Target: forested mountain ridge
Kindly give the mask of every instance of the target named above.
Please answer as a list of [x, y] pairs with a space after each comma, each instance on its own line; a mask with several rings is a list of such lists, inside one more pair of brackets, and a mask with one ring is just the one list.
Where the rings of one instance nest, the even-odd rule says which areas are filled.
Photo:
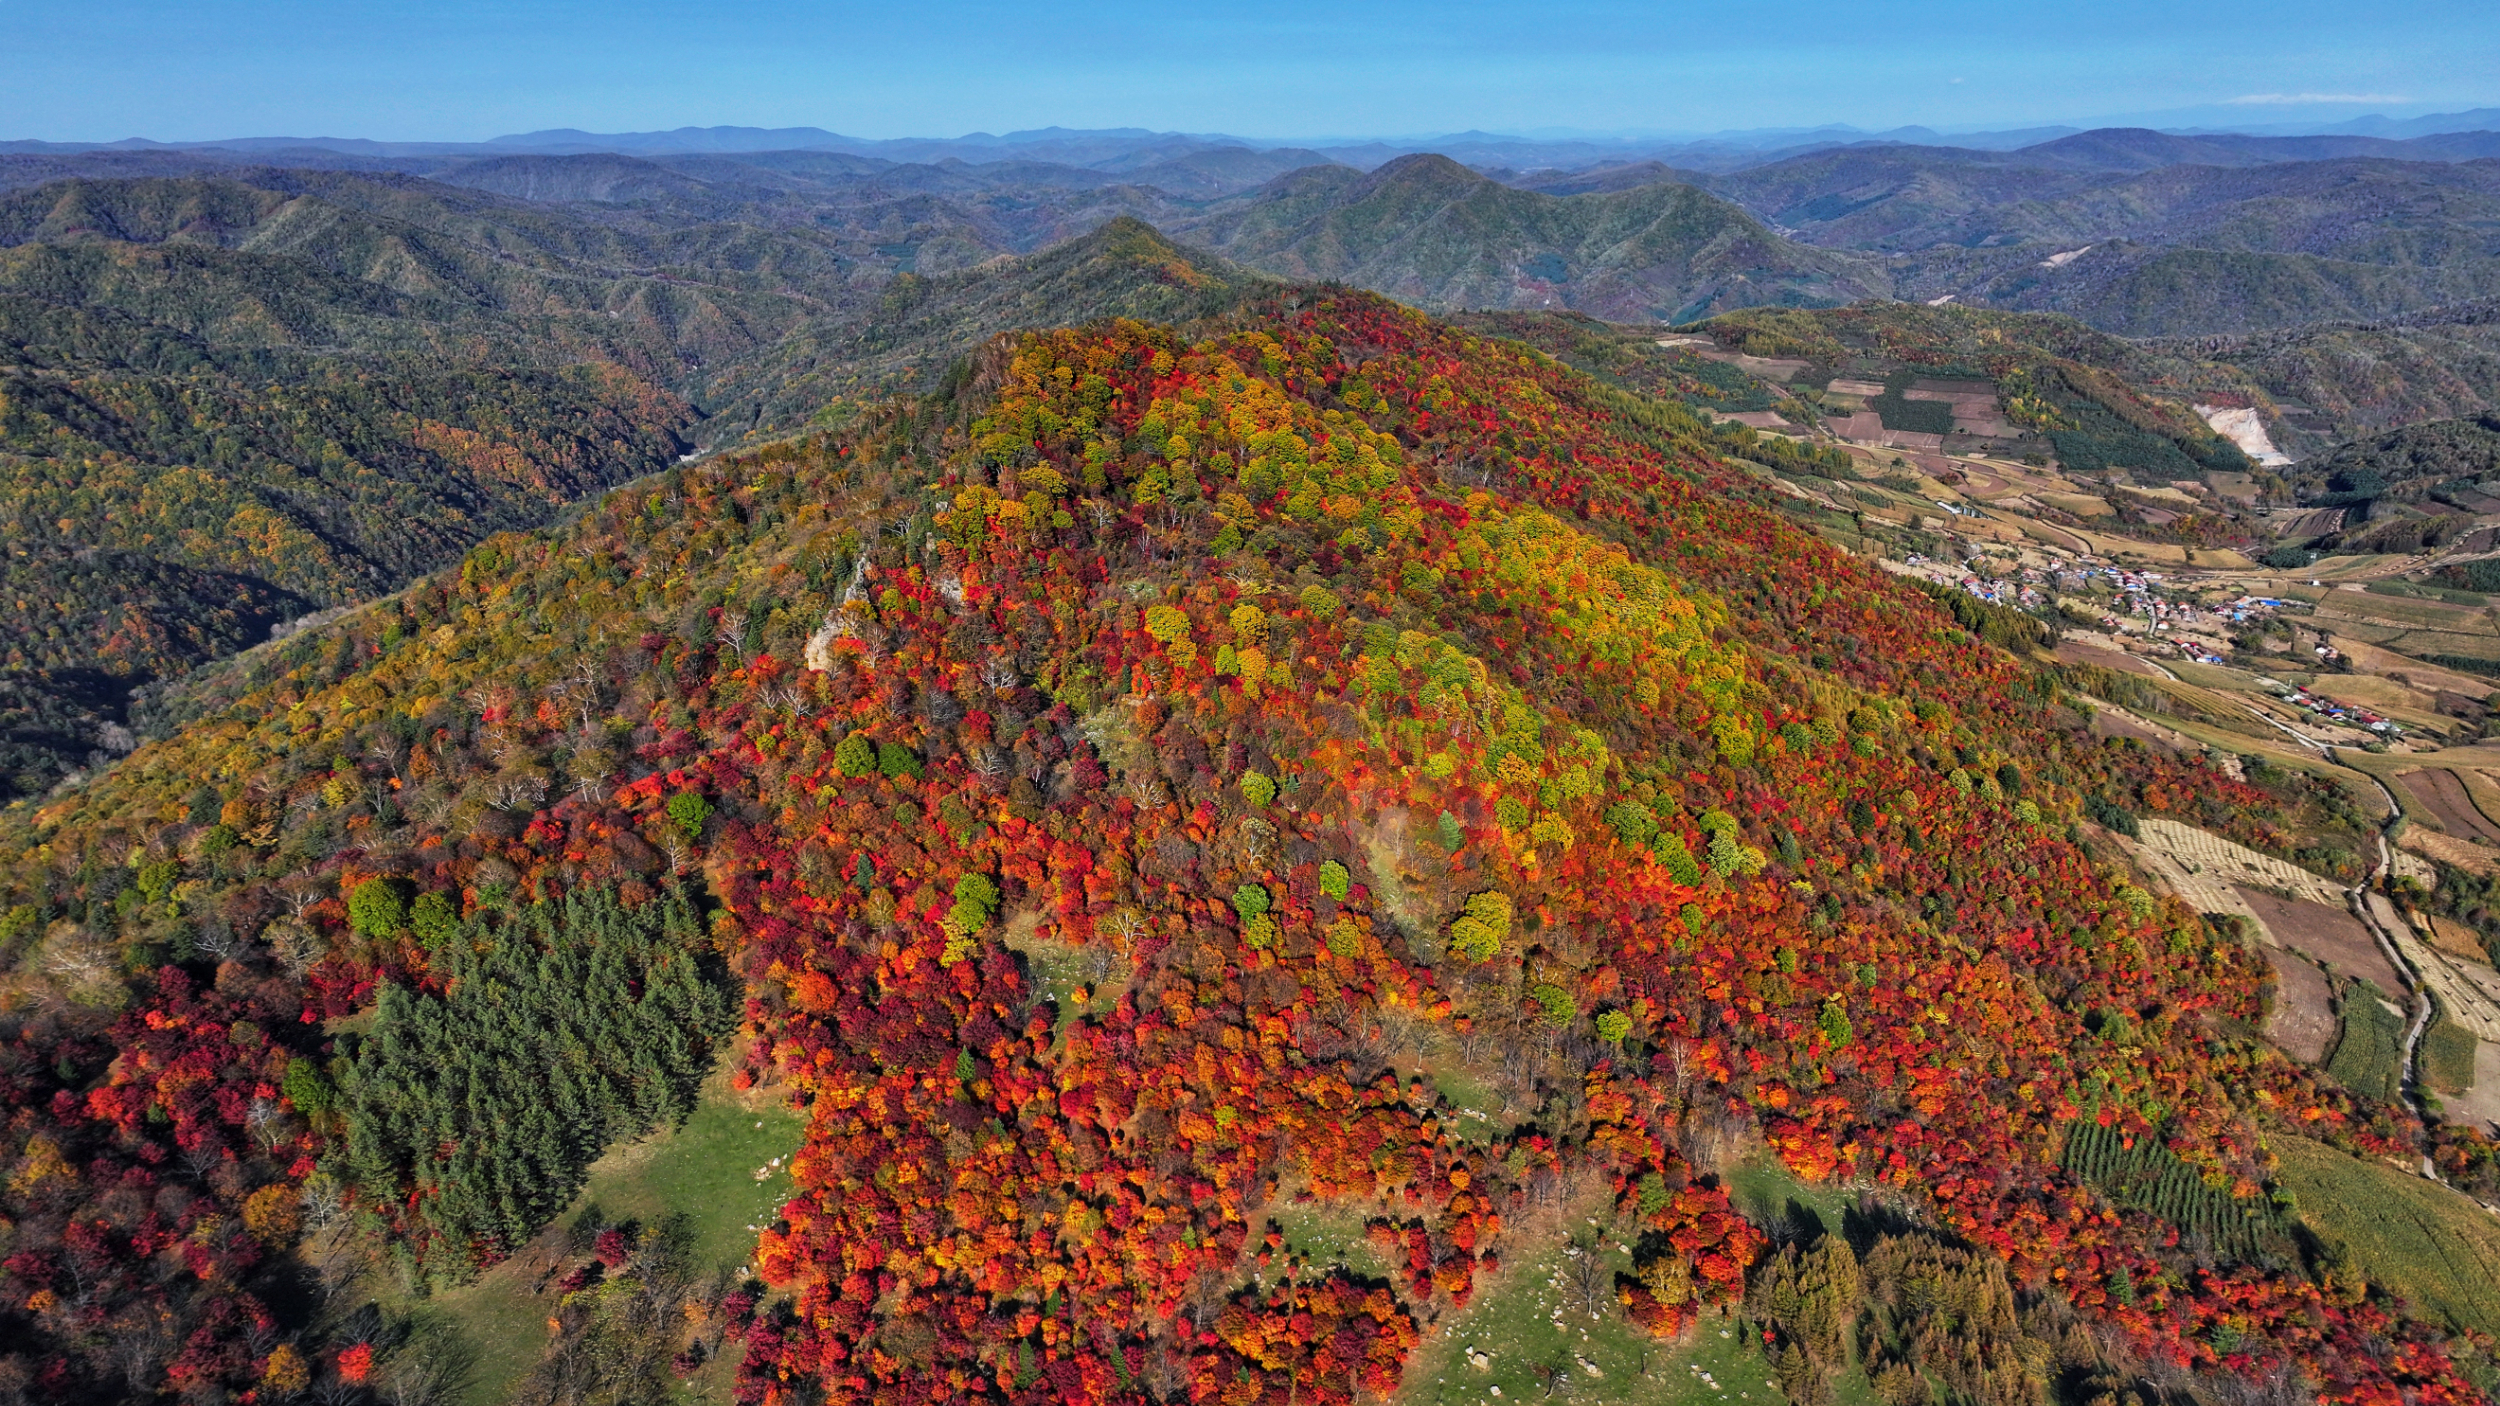
[[974, 343], [999, 331], [1119, 317], [1182, 325], [1224, 313], [1274, 286], [1274, 281], [1200, 250], [1184, 249], [1141, 221], [1122, 217], [1083, 236], [1030, 255], [1000, 259], [948, 275], [900, 275], [863, 311], [823, 318], [804, 327], [742, 368], [734, 396], [712, 403], [711, 415], [723, 424], [769, 433], [854, 410], [861, 402], [899, 390], [925, 390]]
[[2466, 416], [2500, 404], [2500, 300], [2482, 300], [2406, 316], [2364, 321], [2343, 321], [2241, 336], [2157, 339], [2148, 344], [2155, 353], [2176, 353], [2237, 366], [2290, 408], [2287, 418], [2307, 449], [2423, 421]]
[[2111, 170], [2042, 161], [2039, 148], [2005, 154], [1879, 146], [1817, 153], [1701, 181], [1797, 238], [1820, 247], [1888, 254], [1900, 296], [1924, 301], [1949, 295], [1982, 306], [2070, 313], [2102, 329], [2133, 336], [2264, 331], [2330, 319], [2378, 319], [2492, 296], [2500, 287], [2500, 250], [2490, 234], [2500, 205], [2500, 162], [2340, 159], [2229, 166], [2182, 164]]
[[236, 347], [295, 345], [317, 350], [408, 351], [454, 356], [485, 349], [521, 365], [603, 358], [681, 393], [696, 386], [702, 366], [755, 350], [843, 297], [842, 254], [822, 238], [753, 226], [669, 223], [655, 233], [406, 178], [257, 170], [244, 179], [63, 183], [0, 195], [0, 287], [80, 306], [121, 311]]
[[1175, 232], [1248, 265], [1285, 276], [1345, 281], [1434, 309], [1560, 306], [1618, 320], [1681, 321], [1737, 303], [1829, 304], [1884, 291], [1881, 266], [1807, 250], [1773, 234], [1736, 208], [1695, 187], [1669, 182], [1565, 196], [1513, 189], [1435, 155], [1402, 157], [1368, 174], [1333, 167], [1282, 178], [1234, 210], [1174, 226]]
[[[970, 341], [1008, 326], [1122, 312], [1186, 320], [1231, 305], [1253, 284], [1202, 255], [1195, 264], [1144, 226], [1116, 223], [1045, 257], [930, 279], [907, 275], [871, 295], [848, 287], [820, 243], [731, 225], [648, 237], [408, 180], [281, 172], [240, 180], [73, 182], [0, 197], [1, 516], [22, 550], [6, 564], [12, 653], [6, 769], [14, 794], [33, 794], [126, 743], [133, 691], [262, 638], [278, 619], [383, 595], [495, 531], [537, 524], [586, 494], [665, 465], [698, 441], [803, 422], [834, 403], [933, 373]], [[73, 564], [111, 552], [130, 589]]]
[[[1440, 1323], [1517, 1271], [1539, 1205], [1584, 1186], [1628, 1260], [1592, 1306], [1667, 1338], [1741, 1302], [1792, 1397], [1812, 1398], [1848, 1360], [1808, 1303], [1883, 1296], [1866, 1370], [1991, 1401], [2141, 1400], [2276, 1372], [2341, 1401], [2466, 1401], [2491, 1371], [2486, 1349], [2301, 1248], [2273, 1196], [2275, 1142], [2312, 1135], [2370, 1155], [2437, 1155], [2460, 1182], [2493, 1177], [2489, 1144], [2352, 1095], [2249, 1038], [2263, 968], [2228, 931], [2123, 883], [2088, 851], [2088, 816], [2176, 814], [2273, 848], [2316, 820], [2297, 777], [2264, 788], [2096, 735], [2051, 678], [1965, 629], [2026, 639], [1798, 531], [1685, 411], [1363, 294], [1294, 287], [1182, 333], [1123, 321], [998, 338], [937, 386], [816, 434], [669, 469], [552, 530], [497, 536], [405, 593], [210, 673], [186, 694], [188, 726], [48, 804], [0, 813], [7, 885], [8, 1389], [49, 1400], [384, 1384], [401, 1347], [338, 1297], [286, 1293], [313, 1250], [341, 1246], [439, 1282], [514, 1249], [598, 1149], [462, 1121], [467, 1070], [412, 1057], [461, 1029], [519, 1041], [536, 1015], [593, 1033], [617, 1077], [566, 1083], [587, 1116], [666, 1107], [685, 1050], [653, 1046], [656, 1009], [708, 1010], [723, 971], [745, 984], [743, 1083], [775, 1082], [812, 1110], [794, 1194], [757, 1246], [764, 1283], [646, 1323], [610, 1376], [658, 1396], [675, 1360], [737, 1355], [741, 1400], [1350, 1400], [1394, 1388]], [[1714, 1147], [1756, 1136], [1797, 1179], [1864, 1186], [1883, 1215], [1865, 1261], [1774, 1245], [1732, 1206]], [[499, 1017], [462, 1007], [462, 972], [556, 970], [595, 927], [651, 976], [595, 1011], [563, 984], [515, 980]], [[567, 1336], [660, 1300], [623, 1240], [549, 1302]], [[1302, 1261], [1266, 1229], [1288, 1204], [1355, 1218], [1383, 1273]], [[2134, 1198], [2095, 1148], [2166, 1146], [2191, 1197]], [[1474, 1132], [1426, 1071], [1514, 1085], [1517, 1121]], [[1990, 1317], [1932, 1312], [1912, 1281], [1997, 1297]], [[716, 911], [698, 927], [677, 907], [698, 884]]]
[[[2062, 248], [2109, 239], [2220, 248], [2246, 247], [2327, 254], [2340, 248], [2371, 256], [2355, 237], [2418, 242], [2431, 233], [2454, 239], [2487, 221], [2494, 164], [2351, 159], [2275, 163], [2246, 167], [2183, 162], [2121, 170], [2041, 161], [2038, 149], [2002, 153], [1883, 146], [1825, 151], [1729, 174], [1693, 176], [1698, 184], [1742, 203], [1795, 236], [1822, 247], [1913, 254], [1945, 244], [1971, 250], [2044, 241]], [[2406, 250], [2413, 262], [2433, 264], [2437, 250]]]
[[[413, 174], [231, 167], [195, 179], [240, 181], [425, 227], [413, 257], [425, 265], [445, 237], [528, 263], [556, 258], [619, 272], [658, 270], [708, 289], [706, 315], [766, 342], [780, 295], [848, 309], [890, 276], [957, 273], [1001, 254], [1028, 254], [1120, 218], [1134, 218], [1274, 276], [1337, 278], [1445, 310], [1570, 307], [1619, 320], [1679, 321], [1745, 303], [1825, 305], [1878, 294], [2065, 312], [2130, 336], [2260, 331], [2328, 318], [2371, 320], [2490, 295], [2491, 159], [2471, 159], [2466, 136], [2302, 146], [2105, 131], [2007, 152], [1879, 143], [1823, 148], [1712, 174], [1645, 162], [1482, 175], [1438, 154], [1385, 154], [1377, 166], [1338, 164], [1324, 152], [1184, 150], [1167, 160], [1087, 166], [1021, 159], [903, 164], [836, 152], [514, 155], [416, 160]], [[83, 157], [0, 157], [34, 171], [155, 169], [130, 152]], [[21, 227], [85, 228], [74, 211]], [[468, 270], [482, 288], [510, 281], [510, 271]], [[717, 338], [700, 353], [714, 364], [734, 350]]]

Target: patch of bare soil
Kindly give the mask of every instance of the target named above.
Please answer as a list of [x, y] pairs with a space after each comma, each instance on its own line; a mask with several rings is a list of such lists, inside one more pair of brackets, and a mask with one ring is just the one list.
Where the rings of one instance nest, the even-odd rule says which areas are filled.
[[2064, 663], [2093, 665], [2118, 672], [2131, 673], [2149, 677], [2160, 677], [2160, 671], [2145, 661], [2124, 652], [2071, 640], [2060, 642], [2052, 652], [2055, 658]]
[[2283, 899], [2251, 886], [2238, 890], [2280, 943], [2323, 963], [2339, 975], [2370, 980], [2392, 999], [2399, 997], [2406, 987], [2369, 931], [2348, 911], [2312, 901]]
[[2474, 931], [2451, 919], [2427, 914], [2432, 936], [2432, 945], [2452, 955], [2476, 962], [2487, 962], [2491, 959], [2484, 949], [2479, 937]]
[[2403, 773], [2396, 781], [2416, 804], [2436, 818], [2441, 828], [2460, 838], [2480, 840], [2487, 844], [2500, 845], [2500, 825], [2495, 825], [2476, 808], [2462, 781], [2453, 771], [2442, 768]]
[[2136, 740], [2150, 749], [2164, 754], [2177, 755], [2178, 749], [2169, 740], [2128, 716], [2113, 709], [2103, 708], [2094, 710], [2090, 730], [2096, 737], [2122, 737]]
[[2338, 1030], [2327, 976], [2315, 963], [2290, 950], [2275, 947], [2266, 954], [2278, 980], [2278, 988], [2265, 1033], [2270, 1042], [2294, 1058], [2313, 1065], [2323, 1060]]

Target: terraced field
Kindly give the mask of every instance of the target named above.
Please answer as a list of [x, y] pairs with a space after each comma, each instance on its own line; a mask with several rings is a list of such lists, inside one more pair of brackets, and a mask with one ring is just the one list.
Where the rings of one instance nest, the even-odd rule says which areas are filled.
[[2282, 891], [2296, 898], [2341, 909], [2344, 890], [2333, 882], [2287, 862], [2203, 830], [2156, 816], [2140, 822], [2144, 849], [2156, 858], [2175, 891], [2204, 912], [2242, 912], [2246, 906], [2232, 888], [2238, 884]]

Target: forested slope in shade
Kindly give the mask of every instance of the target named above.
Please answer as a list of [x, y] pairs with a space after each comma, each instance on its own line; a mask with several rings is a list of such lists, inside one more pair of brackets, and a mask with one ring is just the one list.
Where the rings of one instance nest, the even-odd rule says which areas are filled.
[[935, 276], [903, 274], [884, 287], [870, 307], [812, 321], [742, 369], [728, 397], [708, 407], [720, 423], [778, 430], [824, 421], [896, 390], [929, 390], [968, 347], [1009, 328], [1060, 325], [1118, 316], [1181, 326], [1226, 312], [1275, 285], [1275, 281], [1200, 251], [1184, 249], [1141, 221], [1125, 217], [1035, 254], [991, 261], [973, 269]]
[[609, 366], [511, 370], [453, 357], [227, 350], [183, 329], [44, 298], [0, 295], [0, 527], [12, 549], [0, 562], [0, 676], [26, 706], [0, 717], [1, 785], [11, 794], [38, 794], [95, 756], [125, 750], [132, 692], [267, 638], [272, 623], [318, 609], [372, 599], [453, 558], [492, 532], [542, 524], [567, 502], [673, 461], [693, 415], [686, 403]]
[[2440, 487], [2500, 478], [2500, 412], [2477, 416], [2429, 422], [2350, 442], [2327, 455], [2301, 466], [2300, 480], [2304, 487], [2315, 486], [2363, 500], [2384, 491], [2413, 500], [2436, 496]]
[[43, 323], [11, 338], [36, 356], [118, 319], [219, 351], [221, 361], [285, 353], [381, 355], [554, 373], [585, 364], [613, 367], [655, 391], [701, 403], [737, 395], [745, 362], [813, 321], [862, 306], [893, 272], [891, 259], [874, 256], [875, 231], [838, 236], [753, 214], [730, 220], [679, 210], [542, 205], [401, 176], [249, 168], [186, 179], [67, 180], [0, 194], [0, 293], [25, 298], [42, 310]]
[[[1980, 1401], [2127, 1400], [2278, 1373], [2344, 1401], [2466, 1402], [2492, 1371], [2486, 1351], [2277, 1236], [2216, 1239], [2197, 1228], [2271, 1218], [2269, 1138], [2294, 1129], [2370, 1155], [2436, 1153], [2457, 1181], [2496, 1191], [2489, 1145], [2348, 1094], [2250, 1040], [2263, 962], [2200, 918], [2121, 883], [2076, 843], [2084, 813], [2165, 812], [2279, 850], [2309, 802], [2095, 737], [2044, 676], [1962, 630], [1930, 597], [1787, 526], [1683, 412], [1361, 294], [1295, 290], [1196, 340], [1130, 322], [1000, 339], [937, 394], [607, 495], [565, 530], [498, 536], [401, 596], [226, 666], [186, 693], [183, 730], [48, 805], [5, 812], [7, 1232], [0, 1270], [0, 1386], [44, 1402], [389, 1383], [393, 1349], [344, 1292], [323, 1309], [297, 1276], [352, 1249], [422, 1285], [509, 1250], [556, 1192], [461, 1246], [490, 1186], [560, 1188], [582, 1147], [531, 1170], [407, 1058], [391, 1067], [440, 1126], [358, 1144], [367, 1049], [339, 1026], [386, 998], [389, 1025], [497, 963], [511, 905], [594, 889], [648, 934], [653, 972], [717, 956], [746, 983], [744, 1084], [776, 1080], [811, 1116], [792, 1199], [757, 1247], [768, 1291], [710, 1301], [655, 1352], [735, 1351], [741, 1400], [1345, 1401], [1394, 1386], [1433, 1325], [1523, 1259], [1521, 1221], [1571, 1173], [1593, 1177], [1642, 1228], [1618, 1309], [1662, 1336], [1762, 1289], [1757, 1319], [1799, 1383], [1837, 1364], [1796, 1297], [1879, 1289], [1885, 1368]], [[1771, 1256], [1700, 1150], [1756, 1134], [1800, 1177], [1867, 1187], [1898, 1219], [1862, 1281], [1832, 1254]], [[1386, 1057], [1437, 1031], [1534, 1110], [1516, 1127], [1459, 1137], [1454, 1106]], [[1305, 1197], [1365, 1221], [1386, 1282], [1291, 1262], [1253, 1236], [1271, 1207]], [[2202, 1189], [2185, 1221], [2073, 1147], [2077, 1122], [2166, 1145]], [[689, 1068], [619, 1010], [605, 1067]], [[1949, 1280], [2008, 1307], [1983, 1321], [1943, 1316], [1906, 1282]], [[701, 933], [664, 915], [697, 882], [717, 906]], [[431, 1136], [441, 1181], [402, 1169]]]

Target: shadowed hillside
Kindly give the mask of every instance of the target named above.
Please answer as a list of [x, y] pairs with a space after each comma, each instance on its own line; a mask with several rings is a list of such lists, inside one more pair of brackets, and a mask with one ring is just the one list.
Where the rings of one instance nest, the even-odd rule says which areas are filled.
[[713, 411], [723, 422], [767, 429], [791, 426], [865, 396], [927, 386], [967, 346], [1002, 331], [1120, 317], [1185, 325], [1215, 315], [1272, 286], [1272, 281], [1205, 253], [1181, 248], [1141, 221], [1121, 218], [1087, 235], [1030, 256], [1003, 258], [975, 269], [931, 278], [906, 275], [889, 284], [864, 314], [827, 319], [803, 329], [741, 373], [745, 388]]

